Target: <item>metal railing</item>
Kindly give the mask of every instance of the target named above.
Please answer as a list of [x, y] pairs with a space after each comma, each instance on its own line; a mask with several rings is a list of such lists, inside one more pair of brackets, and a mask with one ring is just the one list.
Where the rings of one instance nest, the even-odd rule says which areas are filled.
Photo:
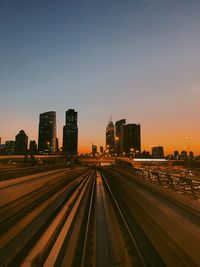
[[153, 183], [157, 184], [161, 186], [166, 187], [171, 189], [185, 194], [191, 196], [196, 199], [200, 199], [200, 177], [195, 176], [190, 173], [178, 174], [170, 173], [170, 171], [162, 171], [152, 170], [150, 169], [126, 167], [126, 170], [141, 177], [145, 180], [147, 180]]

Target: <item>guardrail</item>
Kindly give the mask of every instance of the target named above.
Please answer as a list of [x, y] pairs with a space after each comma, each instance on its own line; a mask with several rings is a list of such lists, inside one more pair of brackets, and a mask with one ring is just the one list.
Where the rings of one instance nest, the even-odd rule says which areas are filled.
[[166, 187], [184, 194], [191, 196], [196, 199], [200, 199], [200, 177], [196, 177], [192, 175], [186, 174], [185, 175], [179, 174], [173, 174], [169, 172], [159, 171], [144, 169], [134, 168], [130, 167], [126, 167], [129, 171], [141, 177], [146, 180], [164, 187]]

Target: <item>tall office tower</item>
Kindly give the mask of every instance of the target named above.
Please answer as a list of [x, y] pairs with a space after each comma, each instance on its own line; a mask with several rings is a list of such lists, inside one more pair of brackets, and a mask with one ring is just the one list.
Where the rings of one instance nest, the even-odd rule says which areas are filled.
[[26, 131], [22, 130], [16, 135], [15, 140], [15, 151], [16, 155], [23, 155], [27, 154], [28, 142], [28, 137], [25, 132]]
[[164, 148], [161, 146], [156, 146], [152, 147], [152, 158], [159, 159], [160, 159], [164, 158]]
[[56, 112], [54, 111], [49, 111], [51, 112], [47, 112], [40, 114], [39, 121], [39, 125], [38, 144], [38, 150], [39, 154], [52, 154], [56, 152]]
[[37, 153], [37, 145], [35, 140], [31, 140], [29, 144], [29, 154], [32, 155], [36, 155]]
[[106, 152], [110, 155], [114, 155], [115, 149], [115, 145], [114, 130], [114, 125], [112, 121], [112, 119], [108, 124], [106, 128]]
[[121, 135], [122, 127], [125, 123], [126, 125], [126, 119], [122, 119], [118, 121], [115, 124], [115, 152], [117, 155], [118, 156], [120, 155], [122, 150], [121, 145], [122, 147], [122, 141], [120, 137]]
[[70, 156], [77, 156], [78, 152], [78, 131], [77, 120], [78, 114], [74, 109], [70, 109], [66, 111], [66, 120], [65, 125], [63, 128], [63, 153]]
[[140, 128], [140, 124], [127, 124], [122, 126], [121, 134], [120, 138], [122, 139], [122, 153], [125, 155], [135, 157], [139, 156], [141, 152], [141, 139]]

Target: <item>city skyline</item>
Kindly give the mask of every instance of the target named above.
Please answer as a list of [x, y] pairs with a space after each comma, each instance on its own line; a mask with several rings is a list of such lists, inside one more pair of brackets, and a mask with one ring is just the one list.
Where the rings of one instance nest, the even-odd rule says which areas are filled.
[[[175, 147], [174, 150], [169, 152], [162, 144], [159, 144], [149, 145], [145, 148], [146, 147], [142, 145], [142, 137], [141, 139], [142, 134], [139, 130], [140, 134], [140, 138], [139, 144], [140, 142], [141, 149], [137, 148], [142, 152], [147, 152], [147, 151], [151, 153], [153, 148], [160, 148], [160, 147], [164, 148], [164, 155], [167, 156], [171, 154], [172, 155], [176, 152], [183, 153], [181, 152], [187, 153], [191, 152], [198, 156], [200, 155], [200, 153], [195, 153], [195, 150], [193, 150], [191, 145], [192, 139], [192, 137], [188, 136], [184, 138], [185, 145], [181, 148]], [[114, 155], [114, 151], [117, 147], [117, 142], [119, 142], [119, 138], [121, 139], [118, 132], [119, 130], [117, 126], [116, 125], [121, 122], [122, 122], [123, 126], [139, 126], [139, 129], [140, 129], [142, 125], [133, 123], [132, 124], [128, 123], [126, 119], [121, 119], [117, 121], [114, 121], [114, 124], [112, 119], [110, 119], [104, 130], [105, 130], [104, 134], [104, 136], [106, 132], [105, 144], [101, 144], [95, 145], [97, 149], [101, 147], [106, 149], [105, 150], [105, 151], [109, 150], [107, 146], [107, 131], [109, 127], [109, 126], [112, 122], [113, 132], [113, 145], [114, 145], [112, 154]], [[40, 114], [39, 115], [39, 123], [37, 131], [39, 133], [33, 141], [33, 136], [31, 137], [27, 135], [28, 139], [32, 142], [36, 142], [37, 146], [40, 147], [39, 142], [41, 120], [41, 116], [48, 116], [48, 121], [49, 119], [49, 114], [55, 113], [53, 114], [55, 121], [56, 121], [56, 111], [47, 111]], [[63, 142], [66, 138], [64, 132], [64, 130], [66, 126], [64, 125], [63, 129], [62, 138], [60, 141], [57, 134], [57, 130], [59, 131], [56, 126], [56, 122], [55, 123], [55, 124], [54, 141], [55, 143], [57, 138], [59, 144], [62, 144], [63, 144]], [[67, 115], [69, 113], [69, 119], [71, 122], [71, 118], [70, 116], [74, 116], [75, 113], [76, 120], [75, 118], [76, 123], [76, 130], [78, 130], [77, 126], [77, 116], [78, 112], [73, 109], [68, 109], [66, 112]], [[13, 142], [15, 143], [14, 139], [16, 139], [16, 135], [15, 134], [15, 138], [8, 138], [4, 141], [0, 135], [0, 138], [1, 144], [5, 144], [7, 142]], [[78, 154], [91, 153], [91, 146], [89, 150], [83, 150], [83, 151], [78, 149], [78, 151], [75, 149], [78, 153]], [[60, 147], [56, 147], [62, 151], [66, 152], [64, 148], [64, 150], [63, 149], [62, 145], [58, 146]], [[78, 139], [78, 144], [75, 142], [75, 146], [80, 145], [79, 139], [77, 138], [78, 134], [74, 134], [77, 135], [75, 139]], [[50, 139], [50, 137], [46, 138], [49, 140], [49, 146], [51, 142]], [[21, 126], [21, 130], [18, 132], [24, 132], [24, 131]], [[59, 152], [53, 151], [49, 154], [54, 153], [52, 154]], [[65, 123], [67, 123], [67, 117], [65, 117]], [[72, 124], [72, 126], [74, 132], [74, 127], [75, 125]], [[69, 138], [68, 142], [69, 142], [73, 141]], [[93, 147], [93, 141], [90, 145], [92, 144]], [[116, 154], [118, 152], [116, 151], [115, 151]], [[76, 152], [74, 152], [75, 156]], [[40, 150], [39, 148], [38, 153]], [[127, 122], [128, 124], [125, 123]]]
[[37, 140], [38, 132], [38, 115], [49, 110], [55, 110], [57, 114], [57, 135], [61, 147], [65, 109], [73, 108], [79, 112], [79, 152], [90, 152], [92, 140], [98, 146], [105, 146], [105, 129], [110, 117], [115, 121], [121, 118], [126, 118], [128, 124], [132, 122], [141, 124], [141, 130], [142, 150], [151, 150], [151, 146], [164, 146], [166, 155], [176, 150], [187, 150], [187, 143], [186, 136], [191, 137], [190, 148], [196, 155], [200, 155], [200, 126], [199, 121], [200, 77], [199, 73], [200, 65], [200, 2], [196, 0], [191, 1], [165, 0], [133, 1], [129, 0], [89, 1], [35, 1], [0, 1], [0, 56], [1, 60], [0, 67], [1, 78], [0, 83], [1, 102], [0, 111], [1, 116], [0, 133], [3, 143], [8, 140], [13, 140], [19, 130], [24, 129], [30, 140]]

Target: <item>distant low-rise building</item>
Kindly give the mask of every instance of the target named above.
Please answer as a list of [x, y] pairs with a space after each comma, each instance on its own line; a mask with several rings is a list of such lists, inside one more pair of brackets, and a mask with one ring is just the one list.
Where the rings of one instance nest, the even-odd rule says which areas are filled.
[[11, 140], [9, 141], [5, 141], [4, 154], [7, 155], [15, 155], [16, 148], [15, 143], [16, 142]]
[[181, 151], [180, 158], [183, 159], [187, 159], [187, 151]]
[[103, 146], [100, 146], [100, 155], [103, 155], [104, 153], [104, 151]]
[[97, 154], [97, 146], [93, 144], [92, 145], [92, 155], [94, 158]]
[[152, 158], [157, 159], [163, 159], [164, 157], [164, 150], [163, 146], [156, 146], [152, 147]]
[[29, 151], [30, 155], [36, 155], [37, 153], [37, 145], [35, 140], [31, 140], [29, 144]]
[[178, 160], [179, 158], [179, 153], [176, 149], [173, 154], [173, 158], [174, 160]]

